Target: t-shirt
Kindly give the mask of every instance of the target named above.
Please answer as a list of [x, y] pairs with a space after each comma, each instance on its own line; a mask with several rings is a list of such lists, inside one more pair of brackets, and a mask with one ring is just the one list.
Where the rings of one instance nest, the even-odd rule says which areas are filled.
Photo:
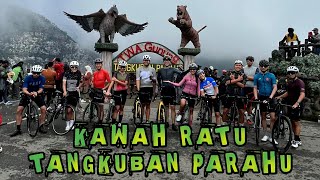
[[82, 76], [80, 71], [73, 72], [69, 71], [64, 74], [63, 80], [66, 80], [66, 89], [68, 92], [72, 92], [77, 91], [77, 87], [79, 86], [81, 80], [81, 76]]
[[215, 95], [218, 93], [214, 91], [214, 87], [218, 86], [217, 85], [214, 79], [210, 77], [206, 77], [202, 82], [201, 80], [200, 87], [200, 91], [204, 91], [206, 95]]
[[256, 74], [254, 77], [254, 86], [257, 87], [259, 95], [264, 96], [270, 96], [272, 92], [274, 84], [275, 86], [276, 84], [276, 78], [274, 74], [269, 72], [267, 72], [263, 74], [263, 73]]
[[[255, 75], [255, 74], [259, 73], [259, 69], [258, 68], [254, 66], [248, 67], [248, 65], [247, 65], [242, 69], [244, 70], [244, 74], [247, 76], [249, 76], [254, 77]], [[247, 80], [245, 86], [246, 87], [252, 87], [253, 89], [254, 85], [254, 84], [253, 80]]]
[[25, 77], [24, 82], [22, 87], [25, 88], [27, 88], [27, 91], [31, 93], [31, 92], [35, 92], [39, 90], [41, 87], [43, 90], [45, 82], [45, 76], [44, 78], [41, 74], [38, 78], [34, 78], [33, 75], [29, 75]]
[[94, 88], [103, 89], [105, 86], [105, 82], [111, 82], [109, 74], [106, 70], [102, 69], [98, 70], [93, 73], [93, 84]]
[[146, 67], [143, 66], [139, 67], [136, 71], [136, 80], [140, 80], [140, 87], [153, 87], [153, 85], [152, 81], [150, 77], [152, 77], [153, 80], [156, 80], [156, 73], [154, 68], [150, 66]]
[[296, 101], [297, 102], [300, 95], [300, 92], [305, 92], [305, 86], [304, 82], [300, 79], [299, 80], [298, 78], [293, 81], [289, 81], [287, 87], [287, 92], [288, 94], [287, 99], [288, 103], [293, 105]]
[[54, 64], [53, 68], [54, 68], [57, 74], [56, 80], [62, 80], [63, 78], [64, 68], [64, 64], [60, 62], [55, 64]]
[[[119, 73], [121, 72], [117, 72], [115, 73], [114, 73], [113, 77], [114, 77], [120, 81], [122, 82], [129, 81], [129, 79], [128, 74], [124, 73], [124, 74]], [[118, 91], [127, 90], [128, 88], [128, 86], [127, 85], [123, 85], [116, 82], [115, 81], [114, 87], [113, 85], [114, 91]]]
[[17, 81], [20, 73], [22, 73], [22, 68], [19, 66], [17, 66], [11, 70], [14, 72], [14, 76], [12, 78], [13, 81]]
[[[240, 87], [235, 83], [233, 84], [228, 84], [227, 87], [227, 94], [232, 95], [243, 95], [243, 93], [244, 93], [242, 88]], [[230, 75], [233, 74], [235, 79], [236, 79], [241, 75], [243, 75], [243, 79], [240, 83], [244, 84], [245, 86], [246, 82], [246, 78], [247, 79], [246, 75], [242, 72], [242, 70], [240, 71], [232, 71], [231, 74], [226, 77], [226, 82], [231, 80]]]
[[45, 69], [42, 71], [42, 75], [45, 77], [46, 81], [44, 87], [45, 88], [54, 88], [55, 83], [55, 79], [57, 75], [55, 71], [51, 69]]

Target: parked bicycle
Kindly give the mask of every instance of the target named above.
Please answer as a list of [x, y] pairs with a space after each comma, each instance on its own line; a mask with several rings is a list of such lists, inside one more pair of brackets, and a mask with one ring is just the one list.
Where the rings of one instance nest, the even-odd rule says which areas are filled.
[[[275, 107], [276, 114], [276, 118], [277, 117], [272, 129], [272, 142], [274, 149], [282, 153], [286, 152], [290, 147], [291, 145], [292, 138], [293, 132], [291, 124], [291, 120], [286, 116], [284, 115], [283, 110], [284, 107], [291, 108], [293, 107], [291, 105], [283, 104], [282, 105], [281, 100], [278, 100]], [[277, 144], [274, 142], [277, 141]]]
[[207, 96], [201, 97], [200, 102], [200, 107], [199, 112], [197, 118], [198, 122], [200, 119], [200, 126], [203, 127], [215, 127], [216, 125], [216, 123], [212, 123], [212, 111], [210, 107], [208, 106], [209, 104], [209, 102], [212, 98], [212, 96], [211, 96], [205, 95]]
[[57, 90], [55, 91], [55, 95], [53, 99], [51, 99], [47, 105], [47, 110], [46, 117], [44, 125], [48, 130], [49, 128], [49, 126], [52, 122], [54, 118], [54, 114], [58, 111], [56, 110], [59, 109], [62, 107], [63, 103], [63, 93], [61, 91]]
[[25, 95], [22, 93], [21, 92], [21, 96], [25, 96], [27, 97], [29, 102], [27, 106], [24, 108], [23, 112], [23, 116], [26, 117], [27, 123], [28, 134], [32, 137], [35, 137], [37, 134], [39, 127], [39, 113], [37, 109], [35, 104], [33, 102], [32, 98], [29, 96]]

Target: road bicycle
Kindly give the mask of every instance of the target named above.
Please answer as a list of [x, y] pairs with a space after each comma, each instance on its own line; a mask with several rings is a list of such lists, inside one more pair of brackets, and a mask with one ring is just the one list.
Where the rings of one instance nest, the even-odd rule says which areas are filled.
[[61, 91], [57, 90], [55, 91], [55, 95], [53, 99], [51, 99], [47, 105], [46, 117], [44, 125], [45, 128], [49, 129], [49, 126], [52, 122], [54, 118], [54, 114], [58, 111], [56, 110], [59, 109], [62, 107], [63, 103], [63, 93]]
[[29, 103], [28, 104], [24, 109], [23, 112], [24, 117], [26, 117], [27, 123], [28, 134], [32, 137], [35, 137], [37, 134], [39, 127], [39, 113], [31, 97], [23, 94], [21, 94], [21, 96], [25, 96], [28, 100]]
[[198, 122], [200, 119], [200, 126], [203, 127], [209, 127], [211, 128], [216, 126], [216, 123], [212, 123], [212, 109], [207, 105], [209, 105], [209, 101], [213, 101], [212, 96], [205, 95], [204, 97], [201, 97], [200, 102], [200, 107], [197, 118]]
[[230, 106], [229, 120], [227, 121], [228, 125], [239, 126], [239, 113], [238, 108], [236, 104], [237, 104], [237, 100], [243, 100], [241, 101], [247, 100], [247, 97], [245, 96], [235, 96], [225, 95], [226, 97], [226, 99], [228, 102], [230, 98], [232, 101], [231, 108]]
[[255, 133], [256, 145], [259, 146], [260, 140], [260, 132], [262, 124], [261, 114], [260, 107], [260, 105], [264, 102], [259, 100], [258, 100], [249, 101], [255, 105], [254, 111], [253, 115], [254, 113], [254, 124], [253, 129], [254, 127]]
[[[281, 100], [278, 100], [276, 104], [275, 109], [276, 115], [277, 117], [272, 129], [272, 142], [274, 149], [282, 153], [284, 153], [289, 149], [291, 145], [293, 132], [291, 124], [291, 120], [286, 116], [284, 115], [283, 110], [284, 107], [291, 108], [293, 107], [291, 105], [283, 104], [282, 105]], [[277, 144], [275, 142], [276, 140]]]
[[[150, 93], [146, 92], [139, 92], [134, 101], [132, 112], [133, 114], [133, 121], [135, 126], [150, 126], [150, 123], [148, 122], [143, 123], [145, 122], [143, 122], [142, 105], [140, 101], [140, 97], [143, 96], [148, 96], [150, 101], [152, 97], [151, 97]], [[154, 97], [153, 102], [155, 99]]]
[[186, 99], [186, 103], [184, 107], [182, 112], [180, 112], [181, 117], [180, 121], [177, 121], [177, 122], [179, 125], [188, 124], [190, 115], [190, 112], [188, 104], [188, 100], [193, 100], [197, 101], [196, 106], [199, 102], [197, 97], [195, 98], [188, 96], [183, 99]]
[[114, 95], [114, 94], [110, 96], [111, 99], [109, 101], [109, 106], [107, 110], [106, 109], [106, 114], [107, 114], [105, 118], [105, 119], [107, 123], [112, 121], [112, 117], [113, 113], [115, 110], [115, 99], [113, 98], [120, 98], [122, 103], [122, 98], [123, 98], [121, 94], [119, 95]]
[[160, 99], [157, 110], [157, 115], [156, 122], [159, 123], [165, 123], [167, 128], [169, 127], [168, 117], [166, 117], [166, 112], [167, 114], [166, 110], [167, 111], [165, 106], [163, 102], [163, 100], [164, 98], [169, 99], [175, 98], [171, 96], [160, 96]]

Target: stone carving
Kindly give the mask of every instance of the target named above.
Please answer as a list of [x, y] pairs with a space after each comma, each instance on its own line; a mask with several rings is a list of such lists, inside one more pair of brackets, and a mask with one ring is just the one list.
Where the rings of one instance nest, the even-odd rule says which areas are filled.
[[128, 20], [125, 14], [121, 15], [118, 15], [118, 10], [115, 4], [114, 6], [109, 9], [106, 13], [101, 9], [97, 12], [87, 15], [82, 16], [67, 14], [69, 13], [64, 12], [64, 14], [78, 23], [85, 31], [90, 32], [93, 30], [99, 31], [100, 35], [100, 38], [98, 42], [105, 43], [113, 43], [114, 36], [116, 32], [120, 33], [122, 36], [126, 36], [132, 34], [137, 33], [141, 31], [145, 28], [148, 23], [138, 24], [132, 22]]
[[180, 47], [183, 48], [187, 45], [190, 40], [193, 44], [195, 48], [200, 48], [199, 32], [205, 28], [207, 27], [205, 26], [198, 31], [195, 30], [192, 26], [192, 21], [190, 17], [186, 8], [188, 7], [186, 6], [184, 6], [180, 5], [182, 6], [177, 6], [177, 18], [175, 21], [173, 17], [169, 18], [168, 21], [173, 24], [181, 30], [181, 42]]

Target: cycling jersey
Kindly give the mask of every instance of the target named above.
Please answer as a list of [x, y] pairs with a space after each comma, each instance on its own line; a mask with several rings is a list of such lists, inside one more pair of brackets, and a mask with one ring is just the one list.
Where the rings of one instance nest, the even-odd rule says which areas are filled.
[[[119, 73], [121, 72], [115, 72], [113, 76], [114, 77], [120, 81], [124, 83], [126, 81], [128, 81], [129, 77], [128, 79], [128, 74], [124, 73], [124, 74]], [[113, 85], [114, 91], [120, 91], [127, 90], [128, 88], [128, 86], [127, 85], [123, 85], [119, 83], [115, 82], [114, 87]]]
[[54, 64], [53, 68], [54, 68], [57, 74], [56, 80], [62, 80], [63, 78], [64, 68], [64, 64], [60, 62], [55, 64]]
[[29, 75], [25, 77], [24, 82], [22, 87], [27, 89], [28, 92], [37, 92], [41, 87], [43, 90], [45, 82], [45, 78], [41, 75], [37, 78], [34, 78], [33, 75]]
[[154, 68], [150, 66], [146, 67], [144, 66], [139, 67], [136, 71], [136, 80], [140, 80], [140, 87], [153, 87], [153, 84], [151, 78], [154, 80], [156, 79], [156, 73]]
[[105, 82], [111, 82], [109, 74], [106, 70], [102, 69], [98, 70], [93, 73], [93, 84], [94, 88], [96, 88], [103, 89], [105, 86]]
[[208, 95], [212, 96], [217, 94], [218, 93], [214, 91], [214, 87], [218, 86], [217, 85], [214, 79], [210, 77], [205, 77], [205, 78], [202, 82], [201, 80], [200, 87], [200, 91], [204, 91], [206, 95]]
[[175, 86], [180, 86], [184, 85], [183, 92], [188, 94], [196, 96], [196, 95], [200, 93], [200, 89], [199, 80], [197, 77], [193, 76], [189, 73], [186, 75], [185, 75], [183, 79], [178, 83], [171, 83]]
[[77, 91], [77, 86], [78, 88], [81, 80], [81, 76], [82, 76], [80, 71], [75, 71], [77, 72], [66, 72], [64, 75], [63, 80], [67, 81], [66, 82], [66, 90], [69, 92], [73, 92]]
[[[227, 94], [232, 95], [243, 95], [244, 93], [242, 88], [235, 83], [233, 84], [228, 84], [226, 90], [227, 88]], [[239, 75], [240, 76], [243, 75], [243, 79], [240, 83], [244, 84], [245, 86], [247, 77], [243, 72], [243, 70], [240, 71], [232, 71], [231, 74], [228, 76], [226, 78], [226, 82], [231, 80], [230, 75], [232, 75], [234, 75], [234, 78], [237, 79]]]
[[292, 80], [294, 81], [289, 81], [287, 87], [287, 91], [288, 95], [287, 98], [286, 98], [290, 105], [291, 105], [295, 104], [298, 100], [300, 95], [300, 92], [305, 92], [305, 86], [304, 82], [300, 79], [296, 78], [298, 79]]
[[175, 68], [169, 67], [163, 67], [165, 68], [161, 68], [158, 72], [157, 78], [159, 86], [160, 87], [173, 87], [173, 85], [169, 83], [163, 82], [164, 81], [169, 81], [173, 82], [175, 77], [174, 75], [176, 74], [180, 74], [181, 72]]
[[264, 74], [260, 72], [260, 73], [255, 75], [254, 78], [254, 88], [255, 86], [258, 90], [259, 95], [264, 96], [270, 96], [272, 92], [274, 84], [275, 86], [276, 84], [276, 78], [274, 74], [269, 72], [264, 73]]
[[45, 69], [42, 71], [42, 75], [45, 77], [46, 81], [45, 85], [43, 86], [46, 88], [54, 88], [55, 83], [56, 73], [54, 70], [47, 68], [49, 69]]

